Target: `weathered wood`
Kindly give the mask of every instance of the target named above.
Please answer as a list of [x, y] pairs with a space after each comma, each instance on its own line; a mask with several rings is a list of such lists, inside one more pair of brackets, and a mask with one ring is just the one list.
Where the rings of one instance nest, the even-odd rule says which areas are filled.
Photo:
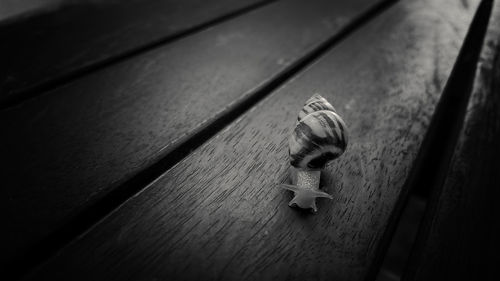
[[221, 0], [213, 1], [195, 0], [181, 1], [177, 0], [163, 1], [141, 0], [101, 0], [97, 1], [83, 0], [58, 5], [46, 12], [37, 14], [22, 21], [9, 24], [0, 25], [0, 60], [2, 64], [0, 71], [0, 105], [19, 98], [25, 91], [38, 90], [46, 84], [63, 79], [95, 65], [121, 57], [144, 47], [169, 38], [218, 18], [261, 2], [257, 0]]
[[[173, 150], [180, 144], [253, 96], [319, 46], [334, 37], [362, 13], [374, 6], [375, 2], [362, 0], [342, 3], [325, 0], [304, 2], [300, 0], [275, 3], [200, 33], [103, 70], [19, 105], [0, 112], [0, 127], [3, 133], [0, 139], [2, 191], [4, 195], [0, 197], [1, 217], [7, 232], [1, 232], [1, 261], [23, 256], [32, 246], [51, 247], [45, 239], [112, 191], [119, 190], [139, 173], [161, 159], [169, 159]], [[145, 186], [140, 182], [132, 184], [132, 192]], [[61, 238], [56, 235], [51, 241], [60, 244]]]
[[[391, 218], [400, 208], [399, 202], [407, 193], [405, 183], [445, 82], [449, 74], [477, 4], [472, 2], [466, 7], [455, 1], [402, 1], [338, 45], [302, 74], [263, 100], [260, 104], [173, 168], [59, 253], [31, 275], [31, 279], [68, 279], [95, 280], [99, 279], [248, 280], [364, 280], [377, 263], [392, 222]], [[346, 153], [323, 172], [322, 178], [326, 191], [334, 195], [334, 201], [318, 200], [319, 212], [316, 217], [287, 207], [292, 195], [277, 187], [277, 183], [287, 180], [290, 169], [287, 152], [287, 141], [303, 102], [315, 92], [322, 93], [345, 119], [350, 131], [350, 144]]]
[[500, 245], [500, 220], [500, 206], [497, 201], [500, 196], [500, 146], [500, 60], [500, 4], [495, 2], [480, 59], [474, 80], [474, 84], [464, 121], [445, 180], [431, 195], [428, 209], [404, 280], [497, 280]]

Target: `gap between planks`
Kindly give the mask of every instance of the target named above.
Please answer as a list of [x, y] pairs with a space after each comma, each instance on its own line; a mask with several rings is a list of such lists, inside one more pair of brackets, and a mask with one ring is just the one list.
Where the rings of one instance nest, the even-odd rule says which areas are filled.
[[[424, 139], [409, 177], [406, 184], [408, 192], [427, 199], [439, 197], [458, 139], [459, 133], [463, 126], [468, 102], [472, 93], [475, 75], [492, 10], [492, 0], [482, 0], [476, 12], [449, 78], [446, 84], [441, 98], [438, 103], [427, 133]], [[380, 244], [379, 251], [386, 251], [398, 226], [402, 223], [400, 219], [402, 212], [392, 212], [395, 216], [386, 231], [384, 242]], [[372, 266], [370, 275], [375, 276], [381, 268], [383, 260], [388, 253], [381, 253], [380, 258]], [[415, 229], [418, 235], [423, 235], [430, 225], [424, 224]], [[434, 212], [429, 206], [435, 206], [439, 204], [426, 204], [422, 217]], [[407, 200], [396, 206], [397, 210], [403, 210], [407, 204]], [[409, 253], [403, 258], [408, 262], [411, 258]], [[405, 268], [399, 270], [404, 273]], [[407, 249], [414, 251], [419, 249]]]
[[[462, 50], [448, 82], [444, 94], [447, 99], [437, 106], [442, 107], [441, 114], [436, 117], [435, 125], [430, 130], [434, 134], [428, 137], [432, 139], [438, 144], [429, 144], [425, 163], [431, 163], [430, 167], [422, 167], [424, 176], [429, 175], [429, 180], [421, 180], [427, 189], [422, 192], [428, 198], [427, 207], [423, 215], [423, 219], [419, 228], [417, 242], [427, 241], [432, 225], [432, 217], [436, 212], [439, 206], [437, 201], [441, 198], [447, 175], [451, 168], [453, 156], [459, 140], [460, 133], [463, 128], [469, 102], [474, 86], [477, 68], [480, 62], [480, 57], [492, 12], [493, 6], [493, 0], [482, 0]], [[422, 244], [414, 243], [402, 280], [410, 280], [414, 278], [414, 272], [408, 266], [415, 263], [425, 248]], [[432, 167], [439, 168], [439, 171], [432, 171]]]
[[278, 0], [264, 0], [231, 12], [227, 14], [191, 27], [173, 34], [153, 41], [138, 47], [133, 48], [120, 54], [114, 55], [89, 65], [81, 67], [50, 79], [33, 85], [21, 90], [14, 91], [8, 96], [0, 101], [0, 110], [15, 106], [44, 93], [61, 86], [69, 83], [72, 81], [85, 76], [93, 72], [119, 62], [133, 57], [142, 53], [147, 52], [161, 46], [181, 39], [187, 37], [221, 23], [232, 19], [277, 1]]

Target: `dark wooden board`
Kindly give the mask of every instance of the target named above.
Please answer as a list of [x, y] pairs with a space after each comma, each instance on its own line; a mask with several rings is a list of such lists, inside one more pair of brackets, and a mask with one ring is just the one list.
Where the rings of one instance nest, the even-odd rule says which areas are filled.
[[0, 3], [0, 24], [6, 24], [9, 22], [21, 20], [24, 18], [52, 9], [59, 4], [63, 0], [25, 0], [21, 1], [15, 0], [5, 0]]
[[[400, 203], [407, 193], [405, 184], [444, 84], [451, 70], [476, 6], [472, 1], [466, 8], [455, 1], [401, 1], [343, 41], [300, 75], [266, 98], [255, 107], [119, 208], [84, 235], [78, 238], [32, 274], [28, 279], [127, 280], [147, 279], [186, 280], [365, 280], [379, 262], [392, 222], [391, 218], [401, 209]], [[289, 208], [290, 193], [278, 188], [276, 184], [288, 180], [290, 169], [287, 152], [287, 141], [303, 102], [315, 92], [321, 93], [332, 102], [349, 127], [351, 142], [346, 153], [323, 172], [322, 179], [326, 190], [334, 195], [334, 201], [318, 201], [318, 215], [311, 215]]]
[[[173, 149], [244, 101], [250, 98], [320, 45], [340, 32], [354, 19], [377, 3], [363, 0], [340, 4], [325, 0], [305, 2], [298, 0], [275, 3], [192, 36], [95, 73], [19, 105], [0, 112], [0, 126], [2, 133], [0, 140], [0, 160], [3, 196], [0, 197], [1, 217], [7, 231], [1, 232], [1, 262], [22, 256], [34, 245], [50, 246], [44, 239], [59, 229], [72, 219], [160, 159], [168, 159]], [[62, 240], [56, 236], [55, 244]]]
[[0, 60], [2, 64], [0, 71], [0, 104], [5, 104], [21, 95], [28, 90], [38, 90], [41, 86], [74, 74], [96, 64], [111, 60], [151, 44], [174, 36], [215, 19], [264, 1], [252, 0], [219, 0], [215, 1], [193, 0], [169, 0], [165, 1], [145, 0], [84, 0], [80, 1], [67, 1], [54, 5], [45, 12], [35, 14], [31, 17], [23, 17], [21, 21], [0, 25]]
[[500, 259], [500, 206], [497, 201], [500, 196], [500, 95], [500, 4], [495, 2], [476, 74], [472, 91], [464, 121], [444, 183], [434, 192], [429, 200], [429, 206], [404, 280], [498, 280], [498, 263]]

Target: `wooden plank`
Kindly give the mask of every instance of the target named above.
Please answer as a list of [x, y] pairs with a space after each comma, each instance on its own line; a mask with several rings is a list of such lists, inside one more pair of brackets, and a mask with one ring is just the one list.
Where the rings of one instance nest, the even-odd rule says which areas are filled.
[[0, 104], [4, 105], [25, 97], [24, 92], [43, 90], [45, 85], [63, 82], [65, 78], [71, 77], [97, 65], [129, 55], [149, 45], [160, 43], [219, 17], [254, 6], [265, 1], [249, 0], [219, 0], [215, 1], [191, 0], [185, 1], [173, 0], [167, 1], [135, 0], [129, 1], [103, 0], [95, 1], [85, 0], [59, 3], [46, 12], [33, 15], [21, 21], [0, 25], [1, 40], [0, 49], [0, 60], [2, 64], [0, 71]]
[[[450, 72], [477, 4], [472, 2], [466, 8], [455, 1], [402, 1], [342, 42], [306, 71], [266, 98], [256, 107], [167, 172], [141, 193], [132, 198], [95, 227], [61, 251], [26, 279], [95, 279], [240, 280], [365, 280], [376, 267], [392, 222], [391, 217], [401, 209], [399, 203], [407, 193], [405, 183], [444, 84]], [[315, 92], [320, 92], [335, 105], [340, 115], [345, 117], [350, 133], [350, 144], [346, 153], [323, 172], [322, 179], [326, 190], [335, 196], [333, 201], [318, 201], [319, 212], [315, 217], [287, 207], [292, 195], [277, 187], [277, 183], [288, 180], [290, 169], [287, 152], [287, 142], [302, 103]]]
[[500, 176], [498, 172], [500, 165], [500, 101], [498, 96], [500, 87], [500, 4], [495, 1], [487, 33], [474, 79], [472, 91], [462, 127], [459, 132], [459, 137], [444, 182], [431, 195], [427, 212], [404, 280], [498, 280], [498, 261], [500, 229], [499, 217], [500, 209], [497, 201], [500, 196]]
[[[2, 262], [15, 258], [32, 257], [26, 252], [37, 245], [46, 250], [54, 243], [62, 243], [59, 232], [74, 232], [74, 225], [63, 228], [77, 216], [88, 223], [88, 215], [82, 212], [106, 197], [118, 205], [123, 190], [134, 192], [145, 186], [141, 181], [134, 181], [138, 175], [160, 160], [170, 161], [171, 156], [181, 144], [254, 96], [323, 44], [333, 38], [362, 13], [367, 11], [377, 3], [363, 0], [340, 4], [327, 0], [309, 1], [306, 9], [302, 0], [275, 3], [200, 33], [100, 71], [19, 105], [0, 112], [0, 126], [3, 130], [3, 136], [0, 140], [3, 192], [0, 202], [4, 227], [10, 231], [1, 233], [2, 249], [0, 256]], [[110, 208], [105, 204], [90, 216], [98, 216], [101, 208]], [[161, 168], [158, 176], [167, 168]]]
[[39, 13], [51, 9], [59, 4], [63, 0], [25, 0], [21, 1], [17, 0], [5, 0], [0, 2], [0, 24], [5, 24], [12, 21], [16, 21], [34, 14]]

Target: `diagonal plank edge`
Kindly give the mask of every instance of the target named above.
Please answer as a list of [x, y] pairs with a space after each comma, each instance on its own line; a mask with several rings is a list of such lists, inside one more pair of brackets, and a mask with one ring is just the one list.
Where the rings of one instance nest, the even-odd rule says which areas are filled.
[[[491, 11], [491, 1], [487, 0], [481, 2], [475, 14], [457, 59], [433, 115], [432, 119], [413, 166], [411, 173], [407, 179], [407, 188], [411, 190], [414, 196], [421, 198], [421, 196], [427, 197], [430, 191], [434, 192], [442, 183], [445, 174], [448, 168], [463, 120], [466, 108], [473, 85], [474, 75], [478, 61], [479, 55], [486, 31]], [[401, 267], [396, 269], [399, 276], [403, 271], [408, 258], [404, 258], [399, 261]], [[396, 217], [393, 221], [392, 229], [398, 224], [407, 224], [411, 221], [398, 222], [400, 218]], [[412, 221], [417, 224], [415, 230], [419, 227], [417, 217]], [[374, 273], [379, 271], [379, 267], [372, 266]], [[404, 207], [408, 210], [413, 210], [413, 207]], [[414, 207], [414, 202], [409, 204]], [[387, 238], [387, 243], [391, 242]], [[406, 240], [409, 242], [414, 240]]]
[[[100, 279], [251, 280], [365, 280], [395, 205], [405, 195], [404, 186], [445, 83], [451, 70], [478, 2], [464, 6], [452, 0], [442, 1], [421, 0], [400, 2], [334, 48], [300, 75], [266, 98], [241, 118], [175, 166], [154, 182], [30, 275], [28, 279], [64, 279], [96, 280]], [[303, 102], [314, 92], [319, 92], [329, 99], [345, 119], [350, 132], [351, 143], [346, 154], [323, 173], [323, 187], [336, 198], [331, 202], [319, 201], [319, 215], [313, 216], [288, 208], [290, 195], [276, 187], [276, 183], [288, 180], [290, 171], [287, 156], [287, 140]]]
[[[55, 250], [97, 220], [109, 210], [146, 185], [155, 175], [135, 183], [138, 173], [145, 171], [160, 160], [169, 158], [173, 149], [193, 136], [201, 128], [224, 116], [239, 102], [250, 99], [274, 81], [287, 78], [282, 74], [289, 72], [332, 38], [336, 38], [358, 19], [385, 1], [350, 1], [347, 5], [325, 0], [309, 1], [305, 10], [303, 1], [291, 0], [272, 4], [178, 41], [103, 69], [52, 91], [0, 112], [0, 126], [4, 129], [5, 137], [0, 140], [2, 175], [5, 185], [0, 203], [3, 207], [2, 218], [8, 231], [2, 233], [2, 250], [1, 257], [3, 270], [17, 268], [11, 264], [27, 266], [26, 258], [34, 263], [44, 259], [48, 252]], [[96, 204], [111, 202], [102, 199], [110, 193], [112, 204], [103, 207], [104, 211], [92, 213]], [[133, 181], [131, 189], [122, 188]]]
[[0, 59], [4, 64], [0, 71], [0, 108], [9, 107], [98, 69], [190, 34], [270, 3], [272, 1], [242, 0], [235, 1], [231, 0], [203, 1], [196, 0], [178, 1], [112, 1], [106, 0], [102, 1], [85, 1], [63, 4], [44, 13], [0, 27], [1, 40], [9, 43], [0, 45]]
[[463, 124], [458, 133], [457, 140], [450, 163], [441, 180], [431, 192], [427, 210], [417, 240], [413, 249], [411, 259], [403, 280], [497, 280], [497, 275], [500, 226], [498, 219], [500, 212], [498, 204], [500, 178], [498, 172], [500, 152], [498, 145], [500, 138], [499, 92], [500, 86], [500, 5], [498, 1], [483, 1], [493, 6], [484, 42], [479, 50], [481, 51], [471, 89], [471, 96], [467, 103]]

